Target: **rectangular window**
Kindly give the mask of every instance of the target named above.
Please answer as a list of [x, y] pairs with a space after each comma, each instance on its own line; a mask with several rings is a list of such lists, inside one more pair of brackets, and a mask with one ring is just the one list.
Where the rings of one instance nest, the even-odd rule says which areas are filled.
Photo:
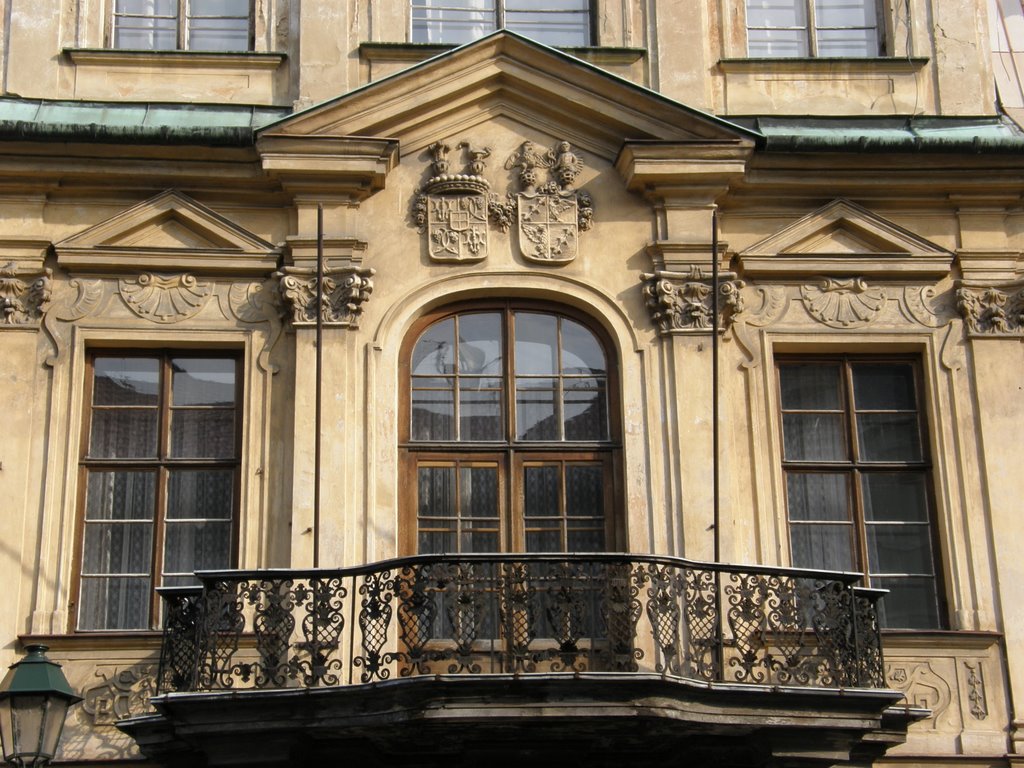
[[78, 630], [132, 630], [153, 628], [156, 616], [154, 587], [194, 584], [193, 571], [231, 566], [236, 515], [239, 458], [238, 359], [233, 356], [208, 356], [195, 353], [175, 352], [132, 355], [99, 352], [91, 357], [82, 470], [84, 487], [79, 575]]
[[882, 602], [881, 621], [888, 628], [936, 628], [942, 625], [938, 579], [933, 546], [930, 470], [919, 403], [918, 367], [912, 360], [845, 358], [815, 360], [780, 360], [777, 364], [783, 436], [783, 458], [792, 559], [794, 566], [864, 572], [868, 586], [891, 590]]
[[236, 51], [251, 51], [251, 0], [115, 0], [112, 24], [112, 47], [119, 49], [154, 50]]
[[838, 57], [867, 58], [881, 56], [883, 51], [878, 0], [746, 0], [748, 43], [748, 55], [752, 57], [792, 58], [807, 57]]
[[412, 42], [462, 44], [480, 38], [498, 29], [506, 28], [550, 46], [573, 47], [590, 45], [590, 0], [411, 0]]

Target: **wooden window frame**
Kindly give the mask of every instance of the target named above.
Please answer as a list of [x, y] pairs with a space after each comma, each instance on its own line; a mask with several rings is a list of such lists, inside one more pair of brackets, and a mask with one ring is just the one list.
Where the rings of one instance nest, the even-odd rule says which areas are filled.
[[[83, 634], [110, 633], [135, 633], [159, 630], [160, 600], [156, 590], [163, 575], [168, 477], [170, 469], [229, 468], [233, 470], [231, 516], [229, 546], [230, 563], [225, 567], [234, 567], [237, 563], [240, 509], [242, 428], [244, 410], [242, 353], [227, 349], [160, 348], [145, 349], [89, 349], [86, 364], [86, 378], [83, 390], [83, 427], [80, 437], [78, 469], [77, 508], [71, 593], [74, 597], [69, 606], [69, 631]], [[83, 576], [88, 478], [91, 472], [127, 470], [152, 471], [156, 476], [151, 548], [148, 626], [128, 629], [79, 629], [79, 614]], [[157, 358], [159, 362], [159, 389], [157, 441], [157, 456], [150, 458], [93, 458], [89, 454], [94, 407], [95, 359], [105, 357], [128, 358]], [[234, 458], [171, 458], [170, 451], [171, 384], [170, 361], [177, 357], [222, 359], [235, 361]]]
[[[779, 416], [779, 431], [785, 510], [791, 561], [792, 557], [792, 529], [794, 522], [790, 516], [789, 492], [787, 478], [790, 473], [809, 472], [824, 472], [848, 475], [848, 484], [853, 570], [862, 574], [864, 585], [871, 587], [875, 578], [885, 578], [885, 574], [872, 574], [869, 561], [868, 529], [861, 479], [864, 474], [875, 472], [919, 472], [925, 475], [925, 498], [928, 530], [927, 539], [931, 555], [936, 604], [937, 625], [931, 629], [945, 629], [949, 623], [940, 544], [938, 536], [931, 445], [924, 407], [926, 400], [920, 360], [913, 356], [899, 355], [823, 354], [798, 355], [788, 354], [775, 356], [776, 412]], [[888, 364], [909, 366], [913, 373], [915, 405], [921, 452], [920, 461], [871, 461], [861, 458], [856, 414], [871, 411], [867, 409], [856, 410], [853, 389], [853, 372], [855, 365]], [[796, 460], [786, 459], [784, 413], [821, 412], [819, 410], [783, 409], [780, 370], [783, 365], [840, 365], [840, 413], [846, 460]]]
[[[589, 0], [587, 4], [585, 30], [586, 28], [587, 39], [582, 46], [576, 44], [554, 47], [588, 47], [598, 45], [596, 17], [594, 0]], [[508, 28], [506, 17], [506, 5], [509, 0], [490, 0], [493, 4], [493, 24], [485, 34], [489, 34], [499, 30]], [[409, 27], [408, 38], [411, 42], [419, 44], [431, 42], [414, 40], [416, 22], [415, 13], [416, 9], [431, 8], [422, 4], [422, 0], [411, 0], [408, 6], [409, 10]], [[534, 9], [539, 13], [564, 13], [565, 11], [550, 9]], [[453, 45], [462, 44], [468, 41], [461, 43], [440, 43]], [[518, 31], [514, 25], [510, 31]]]
[[[172, 15], [119, 13], [116, 9], [116, 0], [111, 5], [108, 34], [109, 48], [116, 50], [137, 50], [117, 47], [118, 18], [174, 19], [176, 34], [176, 44], [174, 49], [144, 49], [159, 52], [231, 53], [247, 53], [254, 51], [255, 41], [255, 2], [249, 0], [248, 5], [247, 40], [245, 50], [231, 51], [222, 51], [218, 49], [193, 49], [190, 44], [189, 33], [189, 23], [193, 0], [176, 0], [175, 13]], [[235, 16], [209, 16], [203, 18], [240, 18]]]
[[[603, 467], [605, 551], [616, 551], [624, 546], [625, 534], [621, 500], [621, 426], [617, 354], [607, 334], [591, 317], [565, 306], [526, 300], [477, 301], [448, 305], [423, 315], [407, 332], [400, 351], [399, 367], [400, 385], [399, 427], [401, 531], [399, 545], [402, 555], [416, 554], [418, 549], [417, 468], [419, 462], [494, 461], [498, 466], [500, 536], [499, 552], [525, 552], [524, 489], [520, 471], [525, 463], [546, 461], [601, 463]], [[502, 415], [506, 432], [503, 441], [474, 442], [444, 441], [420, 441], [411, 439], [411, 357], [416, 343], [427, 328], [452, 316], [476, 312], [500, 312], [502, 316], [502, 338], [505, 352], [502, 369]], [[514, 339], [510, 319], [514, 312], [535, 312], [569, 319], [581, 324], [594, 335], [605, 356], [608, 438], [602, 441], [531, 441], [515, 439], [515, 394]]]
[[804, 4], [807, 22], [806, 26], [792, 27], [754, 27], [749, 22], [749, 13], [748, 0], [743, 0], [745, 17], [747, 21], [746, 28], [748, 55], [750, 47], [750, 30], [784, 30], [803, 31], [807, 44], [807, 56], [771, 56], [767, 58], [777, 58], [782, 60], [794, 58], [834, 58], [832, 57], [822, 57], [818, 50], [819, 46], [819, 31], [824, 30], [859, 29], [874, 29], [877, 46], [877, 53], [871, 56], [839, 57], [844, 58], [870, 59], [886, 56], [888, 38], [885, 7], [883, 0], [865, 0], [875, 7], [875, 27], [854, 26], [826, 27], [817, 25], [817, 13], [815, 0], [793, 0], [794, 4]]

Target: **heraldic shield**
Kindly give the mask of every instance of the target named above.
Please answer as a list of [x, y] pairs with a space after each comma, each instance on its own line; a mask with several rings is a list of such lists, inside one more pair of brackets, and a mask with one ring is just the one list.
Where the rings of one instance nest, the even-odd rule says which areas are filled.
[[488, 200], [486, 195], [481, 193], [464, 193], [460, 194], [425, 194], [427, 205], [427, 223], [429, 256], [438, 261], [477, 261], [486, 258], [488, 249]]
[[530, 260], [547, 263], [563, 263], [572, 261], [577, 255], [579, 229], [578, 225], [579, 209], [576, 192], [551, 191], [531, 194], [518, 193], [518, 222], [520, 247], [524, 257]]

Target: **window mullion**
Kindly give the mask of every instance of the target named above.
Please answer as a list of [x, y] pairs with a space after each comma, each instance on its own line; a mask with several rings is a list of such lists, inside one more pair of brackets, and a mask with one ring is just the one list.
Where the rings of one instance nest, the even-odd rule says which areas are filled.
[[179, 50], [188, 50], [188, 0], [178, 0], [177, 9], [178, 16], [177, 31], [177, 46]]
[[495, 19], [496, 29], [503, 29], [506, 25], [505, 0], [495, 0]]

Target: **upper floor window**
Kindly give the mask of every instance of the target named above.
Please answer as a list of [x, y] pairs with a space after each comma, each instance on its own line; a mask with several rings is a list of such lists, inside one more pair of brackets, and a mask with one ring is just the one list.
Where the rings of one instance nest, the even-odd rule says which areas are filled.
[[884, 628], [934, 628], [942, 626], [938, 572], [934, 552], [930, 468], [921, 413], [918, 368], [914, 361], [858, 358], [780, 360], [778, 367], [783, 439], [783, 458], [792, 560], [794, 566], [863, 572], [868, 586], [890, 590], [882, 602], [880, 618]]
[[411, 0], [412, 42], [460, 44], [470, 42], [498, 29], [508, 29], [547, 45], [566, 47], [588, 46], [591, 40], [590, 0]]
[[613, 548], [617, 537], [613, 507], [617, 425], [612, 408], [614, 380], [605, 343], [583, 319], [530, 307], [506, 305], [433, 315], [416, 329], [404, 354], [407, 411], [403, 431], [409, 535], [404, 544], [406, 551], [423, 553], [600, 551]]
[[217, 51], [246, 51], [251, 49], [251, 0], [115, 0], [112, 24], [112, 47], [120, 49]]
[[78, 568], [78, 630], [129, 630], [154, 628], [157, 612], [155, 587], [194, 583], [193, 571], [229, 567], [232, 562], [239, 464], [238, 359], [229, 356], [176, 352], [159, 354], [98, 353], [91, 358], [81, 469], [83, 490]]
[[746, 0], [748, 43], [748, 55], [752, 57], [875, 57], [881, 55], [879, 0]]

